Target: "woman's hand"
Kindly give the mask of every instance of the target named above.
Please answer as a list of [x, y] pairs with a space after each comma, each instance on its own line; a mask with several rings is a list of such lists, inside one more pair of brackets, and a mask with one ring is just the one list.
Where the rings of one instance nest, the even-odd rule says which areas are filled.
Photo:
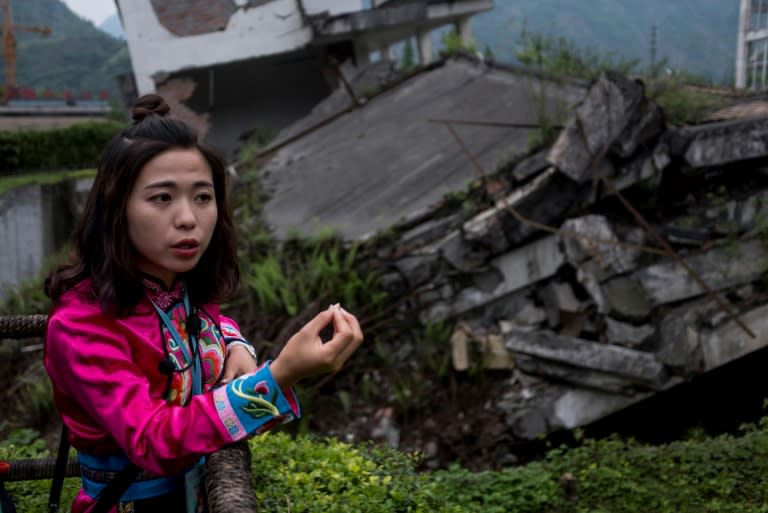
[[[280, 387], [290, 387], [300, 380], [313, 375], [338, 371], [362, 342], [363, 336], [359, 323], [355, 317], [336, 304], [321, 312], [298, 331], [286, 344], [276, 359], [271, 363], [270, 368], [274, 380]], [[321, 330], [332, 323], [334, 331], [333, 337], [324, 344], [320, 336]]]
[[244, 374], [255, 372], [258, 367], [257, 363], [245, 347], [238, 344], [234, 344], [228, 348], [228, 352], [224, 366], [224, 374], [219, 383], [225, 384]]

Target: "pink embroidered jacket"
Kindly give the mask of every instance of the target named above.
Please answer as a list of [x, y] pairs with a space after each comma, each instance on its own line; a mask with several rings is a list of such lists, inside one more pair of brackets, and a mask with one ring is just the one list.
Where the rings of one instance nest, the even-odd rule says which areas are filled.
[[[202, 364], [203, 389], [200, 395], [192, 395], [191, 369], [174, 372], [162, 368], [161, 360], [172, 361], [175, 369], [184, 369], [185, 363], [182, 350], [170, 335], [149, 300], [141, 301], [131, 316], [117, 319], [104, 315], [90, 293], [90, 281], [86, 280], [64, 294], [49, 316], [44, 363], [53, 384], [55, 402], [64, 423], [69, 427], [71, 445], [83, 453], [99, 456], [123, 453], [140, 468], [159, 475], [173, 475], [193, 465], [199, 458], [235, 441], [257, 434], [279, 423], [288, 421], [299, 415], [298, 404], [292, 391], [280, 391], [272, 379], [268, 365], [262, 365], [256, 373], [261, 374], [258, 387], [272, 386], [274, 391], [260, 390], [273, 404], [267, 404], [270, 414], [261, 414], [257, 424], [239, 422], [223, 388], [216, 386], [223, 373], [227, 342], [243, 339], [236, 322], [220, 314], [218, 304], [200, 305], [199, 352]], [[144, 280], [148, 296], [166, 312], [186, 345], [190, 341], [185, 329], [186, 311], [181, 300], [183, 292], [181, 283], [171, 292], [148, 280]], [[92, 501], [82, 490], [72, 506], [72, 512], [83, 512]]]

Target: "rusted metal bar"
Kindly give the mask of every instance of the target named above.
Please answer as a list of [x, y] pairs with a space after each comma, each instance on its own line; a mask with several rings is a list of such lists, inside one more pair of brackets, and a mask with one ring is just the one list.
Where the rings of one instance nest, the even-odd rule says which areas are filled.
[[[470, 125], [503, 128], [511, 128], [534, 129], [541, 128], [541, 124], [521, 123], [495, 122], [491, 121], [473, 120], [443, 119], [438, 118], [436, 119], [429, 119], [428, 122], [450, 125]], [[552, 125], [552, 128], [560, 129], [564, 127], [560, 125]]]
[[336, 75], [343, 85], [346, 91], [356, 106], [362, 105], [362, 103], [355, 93], [353, 88], [349, 82], [344, 75], [339, 66], [338, 62], [335, 57], [331, 55], [328, 60]]

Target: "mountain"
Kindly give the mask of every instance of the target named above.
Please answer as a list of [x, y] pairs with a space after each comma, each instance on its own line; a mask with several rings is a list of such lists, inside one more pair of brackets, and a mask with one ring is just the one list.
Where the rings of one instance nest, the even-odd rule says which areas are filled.
[[[61, 0], [9, 0], [14, 24], [29, 26], [43, 26], [51, 28], [51, 34], [45, 38], [42, 34], [17, 30], [17, 82], [19, 86], [30, 87], [38, 91], [49, 89], [59, 93], [69, 89], [76, 97], [86, 90], [95, 95], [102, 91], [107, 91], [113, 99], [119, 96], [115, 76], [130, 71], [130, 62], [126, 43], [97, 29], [92, 23], [72, 13]], [[1, 62], [0, 68], [3, 84], [5, 80], [5, 63]]]
[[118, 15], [114, 14], [102, 22], [97, 28], [102, 31], [118, 39], [125, 39], [124, 32]]
[[739, 13], [739, 1], [732, 0], [495, 0], [495, 9], [474, 17], [473, 25], [480, 49], [489, 46], [499, 62], [515, 62], [515, 49], [519, 43], [523, 23], [530, 32], [564, 38], [580, 48], [589, 48], [603, 55], [611, 54], [626, 59], [640, 59], [642, 69], [647, 69], [650, 59], [653, 26], [656, 31], [656, 60], [666, 58], [669, 68], [683, 70], [718, 83], [731, 84], [733, 80]]

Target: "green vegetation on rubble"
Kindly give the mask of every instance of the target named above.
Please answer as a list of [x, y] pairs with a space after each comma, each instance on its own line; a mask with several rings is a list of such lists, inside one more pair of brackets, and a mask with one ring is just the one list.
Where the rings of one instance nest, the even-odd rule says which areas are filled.
[[628, 59], [613, 53], [602, 53], [592, 47], [580, 47], [569, 39], [529, 31], [523, 23], [518, 42], [516, 56], [519, 61], [527, 66], [561, 78], [579, 78], [587, 80], [595, 80], [603, 71], [612, 70], [625, 75], [639, 76], [646, 86], [646, 95], [661, 107], [669, 124], [676, 125], [695, 121], [708, 111], [714, 110], [723, 104], [722, 97], [716, 93], [701, 86], [703, 80], [683, 72], [667, 72], [666, 60], [662, 60], [645, 74], [639, 68], [640, 61], [636, 59]]

